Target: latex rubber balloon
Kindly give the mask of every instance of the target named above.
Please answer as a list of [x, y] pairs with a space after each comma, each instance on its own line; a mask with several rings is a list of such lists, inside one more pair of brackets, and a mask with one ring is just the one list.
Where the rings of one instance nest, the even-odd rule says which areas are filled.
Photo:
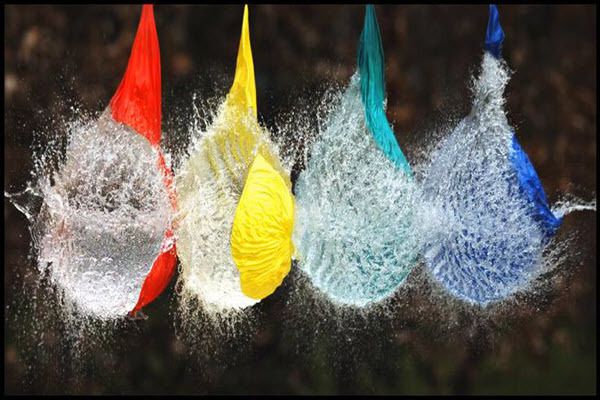
[[293, 198], [286, 183], [279, 173], [259, 154], [252, 164], [235, 215], [231, 238], [232, 256], [240, 272], [241, 288], [246, 295], [254, 299], [262, 299], [273, 293], [289, 272], [291, 267], [291, 260], [294, 249], [291, 239], [293, 227], [294, 209], [294, 203]]
[[[152, 5], [144, 5], [141, 19], [127, 69], [122, 81], [110, 103], [110, 107], [114, 120], [129, 126], [141, 135], [145, 136], [158, 153], [158, 165], [163, 175], [164, 183], [167, 189], [173, 210], [176, 206], [176, 202], [172, 171], [167, 165], [160, 150], [161, 128], [161, 83], [160, 52]], [[153, 264], [143, 284], [139, 298], [131, 313], [134, 314], [158, 297], [166, 287], [174, 275], [176, 262], [176, 252], [172, 229], [170, 227], [166, 232], [160, 252]]]
[[171, 174], [160, 151], [161, 95], [160, 56], [152, 5], [144, 5], [138, 29], [125, 75], [107, 109], [98, 120], [72, 127], [64, 161], [53, 177], [53, 184], [45, 183], [42, 187], [44, 205], [40, 214], [43, 227], [40, 241], [40, 260], [50, 272], [50, 277], [62, 290], [67, 300], [75, 304], [81, 312], [103, 318], [114, 318], [135, 313], [155, 299], [165, 288], [174, 272], [176, 258], [170, 223], [174, 198], [171, 183]]

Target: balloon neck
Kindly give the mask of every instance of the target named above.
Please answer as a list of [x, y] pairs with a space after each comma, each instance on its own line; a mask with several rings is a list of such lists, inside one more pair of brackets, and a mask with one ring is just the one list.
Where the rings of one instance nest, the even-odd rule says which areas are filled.
[[501, 58], [501, 49], [503, 41], [505, 36], [499, 21], [499, 14], [496, 5], [490, 5], [489, 10], [489, 18], [486, 33], [485, 46], [485, 50], [487, 51], [496, 58]]

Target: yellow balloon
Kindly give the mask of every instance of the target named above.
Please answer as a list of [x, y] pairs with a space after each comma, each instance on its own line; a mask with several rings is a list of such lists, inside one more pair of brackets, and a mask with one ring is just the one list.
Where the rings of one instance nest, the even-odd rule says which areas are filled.
[[227, 101], [230, 106], [236, 106], [244, 109], [251, 108], [255, 116], [256, 115], [257, 105], [253, 61], [250, 40], [248, 16], [248, 6], [245, 5], [244, 10], [241, 36], [239, 45], [234, 82], [229, 92]]
[[253, 61], [250, 39], [248, 16], [248, 7], [246, 4], [244, 11], [241, 35], [236, 64], [235, 78], [218, 117], [213, 126], [214, 134], [206, 142], [206, 156], [215, 175], [219, 176], [227, 182], [232, 182], [239, 187], [242, 187], [248, 169], [256, 154], [260, 154], [285, 177], [286, 185], [291, 189], [291, 182], [288, 175], [281, 166], [268, 135], [259, 125], [257, 119], [256, 91]]
[[244, 189], [236, 210], [231, 237], [231, 249], [233, 258], [240, 272], [240, 279], [242, 292], [249, 297], [255, 299], [262, 299], [273, 293], [290, 271], [291, 259], [294, 249], [291, 238], [293, 230], [294, 214], [294, 202], [293, 197], [286, 183], [279, 173], [274, 169], [264, 157], [258, 155], [253, 162], [249, 172]]

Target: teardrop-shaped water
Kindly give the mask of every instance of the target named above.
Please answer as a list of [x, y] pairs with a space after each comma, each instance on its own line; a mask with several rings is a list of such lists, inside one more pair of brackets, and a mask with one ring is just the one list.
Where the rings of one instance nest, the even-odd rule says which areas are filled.
[[412, 178], [393, 163], [381, 150], [366, 126], [365, 114], [361, 97], [359, 75], [355, 74], [336, 108], [332, 110], [324, 129], [311, 147], [309, 163], [298, 179], [296, 187], [296, 224], [294, 240], [298, 250], [299, 266], [309, 276], [316, 287], [338, 303], [359, 306], [381, 300], [393, 293], [413, 267], [418, 249], [418, 237], [411, 232], [414, 216], [413, 205], [416, 198], [416, 189]]
[[208, 304], [222, 309], [243, 308], [258, 302], [242, 293], [238, 269], [232, 258], [230, 246], [231, 231], [237, 205], [242, 193], [248, 170], [256, 154], [260, 154], [272, 160], [276, 159], [276, 149], [270, 141], [268, 135], [257, 123], [254, 116], [250, 114], [245, 118], [236, 113], [232, 117], [225, 103], [217, 119], [192, 146], [190, 157], [184, 162], [176, 175], [179, 211], [181, 216], [177, 229], [178, 241], [178, 253], [183, 267], [180, 279], [184, 282], [184, 290], [194, 296], [199, 296]]
[[48, 176], [40, 177], [40, 191], [44, 200], [40, 214], [35, 217], [34, 225], [41, 226], [36, 240], [40, 268], [49, 271], [50, 279], [61, 288], [68, 301], [73, 303], [78, 310], [103, 318], [114, 318], [126, 315], [136, 304], [142, 284], [160, 249], [164, 234], [170, 222], [170, 204], [157, 163], [158, 155], [145, 138], [113, 120], [107, 111], [98, 120], [73, 127], [66, 151], [65, 161], [53, 175], [51, 184]]

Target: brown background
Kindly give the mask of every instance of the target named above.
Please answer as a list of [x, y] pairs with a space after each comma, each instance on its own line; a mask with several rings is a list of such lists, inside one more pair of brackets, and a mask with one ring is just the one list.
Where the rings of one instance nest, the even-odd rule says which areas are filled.
[[[567, 217], [562, 232], [580, 231], [576, 245], [581, 254], [564, 268], [569, 272], [536, 305], [500, 319], [494, 334], [445, 337], [431, 324], [383, 324], [371, 332], [361, 332], [354, 347], [341, 347], [318, 334], [307, 355], [290, 349], [288, 337], [282, 331], [280, 315], [291, 288], [288, 284], [259, 306], [262, 313], [257, 333], [251, 337], [251, 352], [232, 363], [190, 361], [184, 345], [173, 333], [171, 317], [175, 309], [172, 288], [147, 310], [150, 320], [118, 331], [110, 346], [92, 346], [75, 369], [70, 352], [60, 346], [60, 324], [43, 325], [33, 333], [31, 288], [38, 276], [28, 255], [30, 238], [26, 219], [5, 200], [5, 345], [5, 391], [11, 393], [216, 393], [596, 393], [596, 214], [588, 212]], [[51, 134], [62, 118], [72, 116], [71, 105], [96, 114], [104, 109], [124, 72], [140, 12], [140, 6], [5, 6], [5, 108], [4, 167], [5, 191], [22, 190], [32, 168], [31, 145], [35, 131]], [[505, 34], [504, 57], [515, 72], [507, 91], [507, 112], [552, 201], [566, 191], [591, 198], [596, 188], [596, 6], [505, 6], [499, 8]], [[385, 51], [389, 117], [408, 159], [414, 158], [432, 130], [468, 112], [468, 80], [480, 61], [488, 11], [486, 6], [426, 6], [376, 5]], [[331, 81], [346, 83], [355, 68], [356, 47], [364, 13], [362, 6], [278, 6], [256, 5], [250, 7], [251, 36], [256, 74], [259, 113], [266, 126], [273, 126], [273, 117], [309, 101]], [[193, 91], [208, 94], [225, 92], [233, 75], [242, 13], [242, 6], [189, 6], [157, 5], [155, 14], [160, 41], [163, 78], [163, 130], [168, 137], [165, 145], [175, 151], [183, 147]], [[425, 295], [414, 301], [427, 302]], [[46, 313], [44, 304], [36, 312]]]

